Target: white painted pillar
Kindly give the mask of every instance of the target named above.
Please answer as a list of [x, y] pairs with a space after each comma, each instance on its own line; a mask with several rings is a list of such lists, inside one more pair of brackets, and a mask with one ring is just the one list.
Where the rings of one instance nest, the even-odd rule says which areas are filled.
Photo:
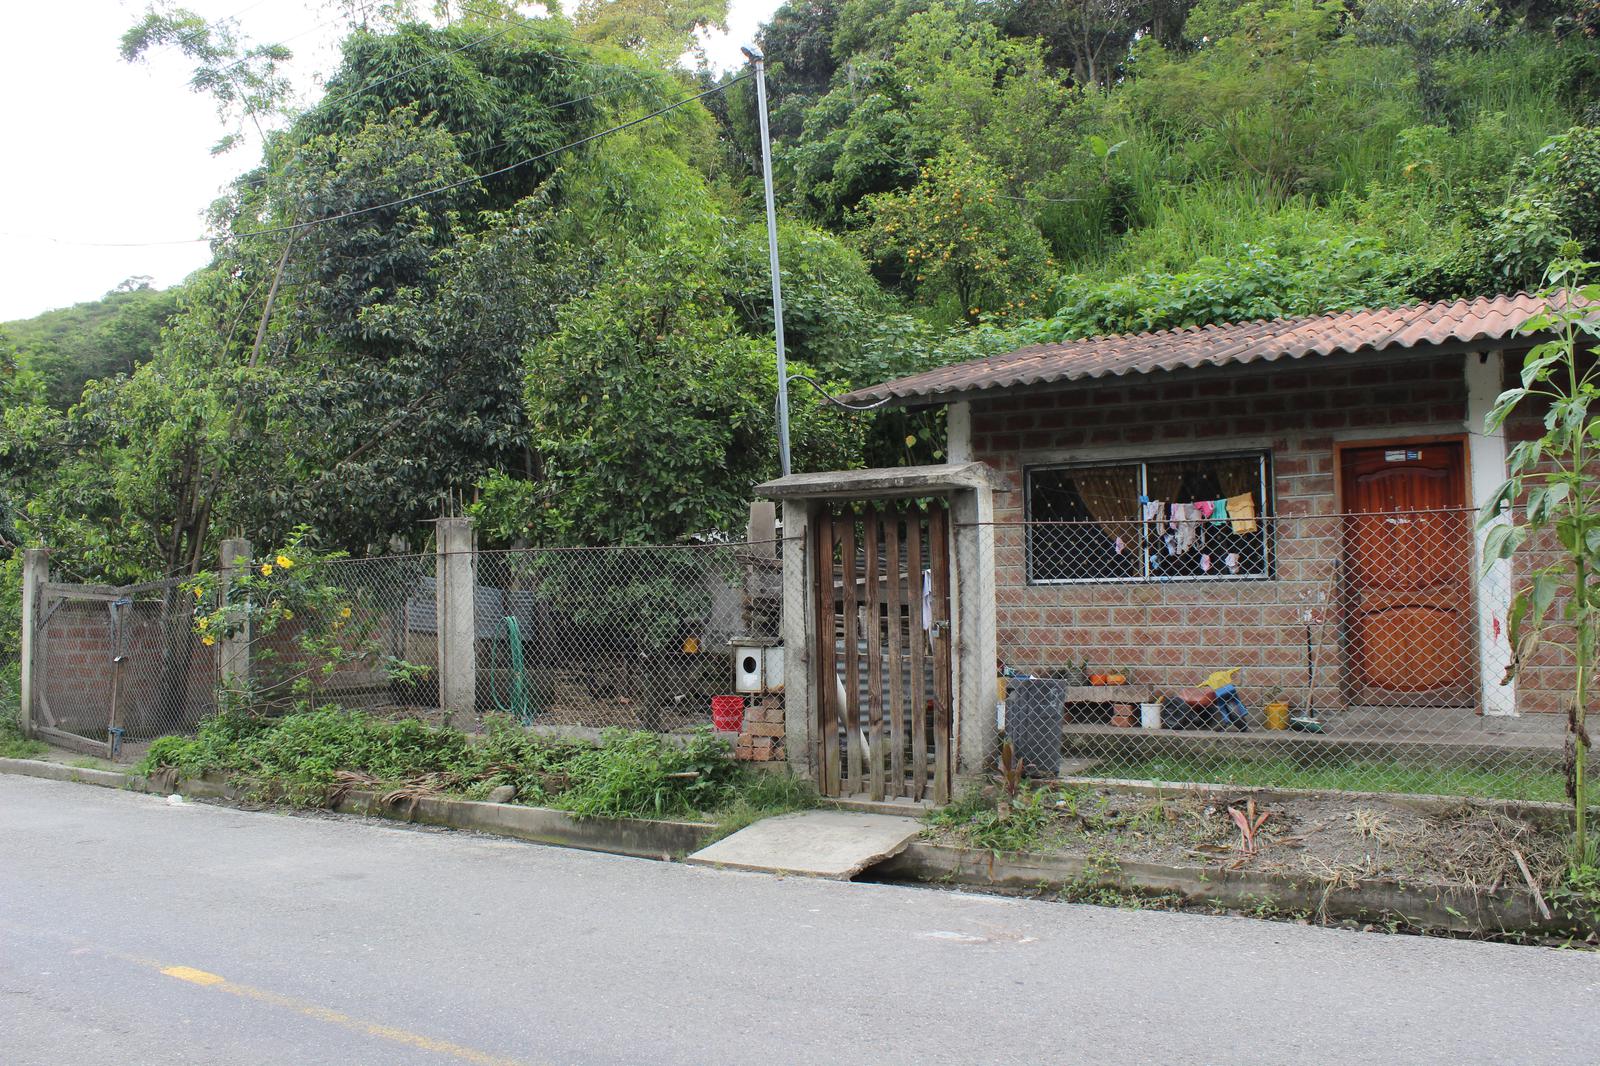
[[781, 631], [784, 667], [785, 746], [788, 764], [792, 774], [815, 782], [818, 768], [813, 757], [813, 727], [818, 715], [817, 694], [813, 679], [813, 650], [809, 636], [815, 624], [815, 586], [817, 561], [812, 558], [810, 527], [816, 505], [806, 500], [787, 500], [782, 503], [783, 532], [782, 565], [782, 614]]
[[967, 402], [958, 402], [947, 405], [947, 431], [946, 462], [951, 464], [968, 462], [973, 459], [972, 442], [971, 404]]
[[954, 729], [956, 736], [955, 771], [958, 776], [969, 777], [983, 774], [996, 741], [998, 693], [993, 491], [987, 487], [955, 492], [951, 501], [951, 525], [953, 545], [952, 616], [953, 629], [952, 690], [955, 694]]
[[[221, 636], [219, 666], [222, 688], [228, 692], [240, 695], [248, 690], [250, 683], [250, 646], [252, 635], [250, 622], [247, 617], [244, 623], [237, 631]], [[251, 541], [241, 538], [229, 538], [222, 541], [220, 553], [221, 602], [224, 606], [230, 601], [236, 580], [250, 564], [253, 550]]]
[[44, 689], [45, 637], [43, 622], [45, 587], [49, 579], [48, 549], [34, 548], [25, 550], [23, 559], [21, 619], [20, 675], [20, 725], [25, 735], [33, 736], [39, 723], [38, 705]]
[[475, 582], [475, 533], [470, 518], [440, 518], [436, 525], [436, 618], [438, 645], [438, 677], [440, 702], [449, 723], [460, 728], [468, 728], [475, 714], [476, 653]]
[[[1474, 569], [1477, 592], [1476, 597], [1480, 686], [1483, 714], [1504, 716], [1517, 714], [1515, 683], [1500, 684], [1512, 657], [1506, 629], [1513, 594], [1511, 562], [1502, 560], [1485, 572], [1483, 568], [1484, 546], [1490, 526], [1480, 526], [1475, 533]], [[1504, 430], [1485, 432], [1485, 420], [1502, 390], [1504, 358], [1502, 350], [1483, 353], [1467, 353], [1464, 357], [1464, 372], [1467, 394], [1466, 422], [1471, 505], [1481, 511], [1507, 476]], [[1497, 525], [1510, 520], [1502, 515], [1494, 520]]]

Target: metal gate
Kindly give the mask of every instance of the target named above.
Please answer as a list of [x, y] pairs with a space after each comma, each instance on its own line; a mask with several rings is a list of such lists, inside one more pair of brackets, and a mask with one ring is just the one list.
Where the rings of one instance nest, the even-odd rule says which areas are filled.
[[867, 794], [874, 800], [900, 797], [944, 803], [949, 800], [953, 741], [950, 630], [950, 561], [948, 512], [942, 502], [924, 508], [908, 504], [846, 509], [821, 515], [815, 525], [818, 709], [815, 762], [823, 795]]
[[123, 756], [123, 742], [143, 742], [165, 734], [190, 732], [215, 706], [217, 646], [207, 644], [194, 630], [190, 602], [182, 595], [181, 580], [121, 587], [48, 582], [44, 586], [35, 648], [42, 680], [33, 710], [35, 735], [53, 744], [107, 758]]

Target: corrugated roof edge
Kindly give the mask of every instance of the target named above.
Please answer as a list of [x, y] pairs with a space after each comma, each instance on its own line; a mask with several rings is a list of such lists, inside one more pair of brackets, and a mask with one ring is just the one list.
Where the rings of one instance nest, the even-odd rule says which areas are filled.
[[[1522, 323], [1544, 306], [1536, 295], [1520, 293], [1302, 316], [1197, 325], [1031, 345], [1006, 353], [936, 368], [848, 393], [842, 399], [853, 404], [887, 399], [893, 403], [948, 402], [956, 397], [1011, 388], [1166, 371], [1356, 353], [1506, 340], [1519, 332]], [[1539, 339], [1526, 334], [1529, 344]]]

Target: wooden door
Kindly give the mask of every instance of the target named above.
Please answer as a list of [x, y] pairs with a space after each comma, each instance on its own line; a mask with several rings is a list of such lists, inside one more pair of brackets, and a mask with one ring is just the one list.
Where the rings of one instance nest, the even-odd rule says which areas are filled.
[[944, 803], [949, 801], [953, 734], [950, 640], [950, 561], [947, 512], [942, 504], [924, 508], [897, 504], [887, 507], [851, 507], [820, 515], [815, 528], [816, 588], [816, 678], [818, 714], [814, 756], [821, 793], [831, 796], [864, 794], [873, 799], [904, 797]]
[[1344, 518], [1344, 593], [1350, 698], [1356, 703], [1449, 706], [1472, 706], [1475, 700], [1472, 639], [1472, 512], [1466, 509], [1465, 447], [1459, 440], [1343, 449], [1340, 470]]

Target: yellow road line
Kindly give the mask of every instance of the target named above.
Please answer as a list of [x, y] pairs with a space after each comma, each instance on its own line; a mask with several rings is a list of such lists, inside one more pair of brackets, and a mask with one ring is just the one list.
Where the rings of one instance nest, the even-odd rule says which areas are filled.
[[252, 986], [233, 982], [217, 974], [181, 965], [162, 966], [153, 963], [162, 974], [196, 985], [214, 989], [237, 997], [278, 1007], [364, 1035], [451, 1057], [479, 1066], [521, 1066], [517, 1061], [402, 1029], [367, 1021], [299, 999]]

